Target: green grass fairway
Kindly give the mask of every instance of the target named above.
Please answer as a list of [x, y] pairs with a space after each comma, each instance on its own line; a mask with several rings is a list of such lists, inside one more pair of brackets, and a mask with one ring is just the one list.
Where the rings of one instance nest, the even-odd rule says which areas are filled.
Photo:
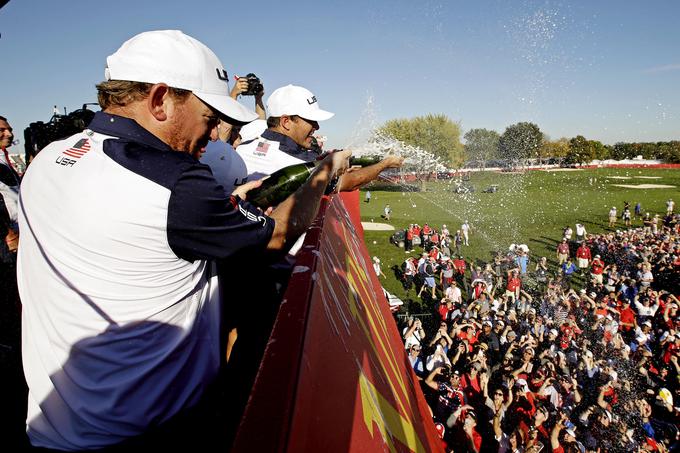
[[[466, 218], [473, 227], [469, 247], [462, 247], [462, 254], [468, 260], [488, 262], [495, 250], [507, 251], [510, 244], [526, 244], [530, 247], [531, 271], [539, 256], [547, 256], [552, 266], [556, 266], [555, 248], [565, 226], [570, 225], [574, 231], [576, 222], [584, 224], [588, 233], [608, 232], [608, 211], [613, 206], [617, 207], [619, 218], [623, 210], [624, 201], [629, 201], [633, 215], [635, 203], [640, 202], [645, 213], [665, 215], [665, 201], [671, 198], [680, 203], [680, 171], [671, 169], [637, 169], [605, 168], [568, 171], [531, 171], [521, 174], [488, 172], [472, 173], [469, 183], [476, 191], [469, 194], [454, 194], [451, 181], [427, 182], [424, 192], [383, 191], [371, 188], [372, 199], [370, 204], [364, 203], [364, 194], [360, 195], [362, 221], [389, 223], [397, 229], [407, 227], [410, 223], [429, 224], [439, 230], [444, 223], [453, 235]], [[378, 256], [387, 279], [380, 278], [384, 287], [408, 303], [406, 294], [392, 270], [392, 266], [400, 266], [407, 255], [403, 249], [389, 243], [390, 231], [365, 231], [365, 237], [370, 256]], [[618, 187], [614, 184], [646, 184], [671, 185], [675, 188], [638, 189]], [[381, 218], [384, 205], [390, 203], [393, 217], [387, 222]], [[484, 189], [493, 184], [498, 185], [498, 193], [481, 193]], [[417, 256], [421, 250], [417, 247], [411, 256]], [[620, 220], [616, 228], [625, 228]], [[639, 218], [632, 226], [641, 225]], [[410, 298], [415, 299], [412, 292]]]

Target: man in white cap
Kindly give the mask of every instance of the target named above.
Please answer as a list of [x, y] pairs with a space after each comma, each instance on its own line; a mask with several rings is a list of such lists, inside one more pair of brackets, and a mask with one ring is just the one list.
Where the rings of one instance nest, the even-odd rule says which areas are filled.
[[[246, 123], [257, 116], [229, 97], [226, 70], [207, 46], [177, 30], [144, 32], [125, 42], [107, 61], [105, 81], [97, 86], [101, 109], [85, 131], [45, 147], [34, 160], [23, 179], [19, 218], [22, 235], [18, 261], [18, 283], [23, 306], [23, 355], [25, 376], [29, 387], [27, 433], [33, 446], [64, 450], [96, 449], [130, 440], [153, 429], [157, 434], [155, 447], [167, 441], [184, 450], [186, 441], [204, 452], [206, 417], [194, 417], [204, 402], [212, 400], [205, 392], [217, 377], [224, 353], [221, 347], [222, 302], [215, 271], [215, 260], [229, 261], [243, 251], [259, 256], [282, 250], [311, 223], [328, 182], [347, 167], [348, 152], [325, 158], [306, 184], [268, 216], [241, 199], [254, 184], [244, 186], [227, 199], [207, 168], [192, 156], [217, 136], [218, 122]], [[175, 437], [173, 426], [191, 430], [191, 436]]]
[[599, 284], [603, 284], [603, 276], [605, 265], [601, 258], [602, 257], [597, 253], [591, 263], [591, 279]]
[[[317, 97], [310, 91], [300, 86], [288, 85], [275, 90], [267, 100], [267, 129], [249, 142], [244, 140], [236, 149], [244, 164], [234, 166], [227, 178], [221, 182], [227, 191], [244, 183], [267, 176], [282, 168], [304, 162], [314, 161], [319, 157], [317, 153], [311, 150], [313, 146], [313, 135], [320, 127], [319, 122], [332, 118], [334, 113], [321, 109]], [[404, 159], [396, 156], [388, 156], [379, 163], [349, 172], [338, 183], [335, 190], [353, 190], [374, 179], [385, 169], [400, 167]]]

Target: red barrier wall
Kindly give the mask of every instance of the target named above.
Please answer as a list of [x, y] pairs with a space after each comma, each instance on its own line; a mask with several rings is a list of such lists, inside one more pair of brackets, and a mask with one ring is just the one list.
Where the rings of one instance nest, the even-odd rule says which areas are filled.
[[364, 245], [359, 215], [359, 194], [355, 191], [323, 202], [316, 220], [308, 232], [280, 310], [233, 448], [237, 452], [350, 452], [401, 451], [432, 452], [443, 451], [419, 386], [409, 365], [400, 336]]

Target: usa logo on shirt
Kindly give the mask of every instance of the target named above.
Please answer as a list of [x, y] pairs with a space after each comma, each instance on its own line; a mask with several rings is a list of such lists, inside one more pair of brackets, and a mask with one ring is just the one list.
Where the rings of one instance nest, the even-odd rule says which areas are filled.
[[75, 159], [80, 159], [84, 155], [90, 150], [90, 144], [88, 139], [81, 139], [71, 147], [62, 152], [60, 156], [58, 156], [55, 162], [61, 165], [66, 166], [72, 166], [78, 161]]
[[258, 144], [254, 152], [254, 154], [260, 156], [264, 156], [267, 154], [269, 147], [269, 143], [263, 142], [258, 142]]
[[78, 159], [88, 152], [90, 149], [90, 145], [88, 139], [81, 139], [72, 147], [64, 151], [63, 154], [74, 158]]

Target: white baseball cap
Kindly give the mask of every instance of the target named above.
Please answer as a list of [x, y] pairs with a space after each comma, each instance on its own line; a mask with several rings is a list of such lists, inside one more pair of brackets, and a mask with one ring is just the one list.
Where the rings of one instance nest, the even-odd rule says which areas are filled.
[[271, 117], [280, 117], [284, 115], [290, 116], [296, 115], [308, 120], [317, 121], [321, 121], [329, 119], [335, 115], [333, 113], [320, 109], [315, 95], [308, 90], [302, 87], [293, 85], [288, 85], [277, 89], [269, 96], [267, 103], [267, 109]]
[[152, 83], [165, 83], [170, 87], [192, 91], [194, 95], [213, 108], [232, 119], [242, 122], [249, 122], [256, 119], [257, 115], [229, 96], [228, 77], [220, 61], [212, 50], [199, 41], [177, 30], [159, 30], [140, 33], [127, 41], [113, 54], [108, 57], [105, 72], [105, 79]]
[[266, 121], [261, 119], [257, 119], [245, 125], [241, 128], [239, 133], [243, 142], [249, 141], [254, 139], [258, 137], [267, 129], [267, 125]]

